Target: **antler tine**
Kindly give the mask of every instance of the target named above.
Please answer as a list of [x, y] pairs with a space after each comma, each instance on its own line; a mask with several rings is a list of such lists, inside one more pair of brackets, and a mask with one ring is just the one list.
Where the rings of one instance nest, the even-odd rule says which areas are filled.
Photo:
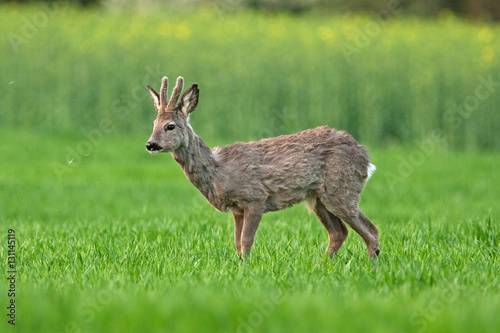
[[162, 108], [166, 106], [168, 103], [169, 102], [168, 97], [168, 90], [167, 92], [168, 86], [168, 79], [166, 76], [162, 78], [162, 82], [160, 92], [160, 104], [162, 107]]
[[184, 82], [183, 77], [178, 77], [177, 79], [175, 88], [173, 90], [170, 101], [168, 103], [167, 108], [169, 109], [175, 107], [177, 100], [178, 100], [183, 89]]

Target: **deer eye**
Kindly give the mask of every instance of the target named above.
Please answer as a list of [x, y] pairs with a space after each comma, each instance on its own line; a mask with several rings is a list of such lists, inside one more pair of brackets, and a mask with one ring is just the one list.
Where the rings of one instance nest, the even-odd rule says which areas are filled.
[[175, 125], [174, 124], [170, 124], [168, 125], [167, 125], [164, 127], [165, 131], [170, 130], [171, 130], [175, 129]]

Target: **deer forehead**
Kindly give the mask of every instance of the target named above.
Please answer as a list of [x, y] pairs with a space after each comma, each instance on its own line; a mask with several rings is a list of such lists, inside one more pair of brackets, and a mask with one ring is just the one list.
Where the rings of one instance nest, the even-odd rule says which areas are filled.
[[164, 124], [174, 122], [182, 122], [183, 116], [177, 111], [168, 111], [170, 112], [165, 112], [159, 113], [155, 121], [156, 123], [160, 124]]

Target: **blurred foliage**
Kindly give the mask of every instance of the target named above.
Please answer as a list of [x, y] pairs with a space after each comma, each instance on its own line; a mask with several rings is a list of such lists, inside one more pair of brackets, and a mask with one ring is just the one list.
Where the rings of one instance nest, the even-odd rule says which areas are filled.
[[473, 19], [500, 20], [500, 1], [496, 0], [371, 0], [0, 0], [0, 3], [46, 3], [50, 4], [59, 3], [72, 3], [87, 7], [95, 5], [101, 5], [107, 8], [121, 9], [154, 8], [171, 8], [189, 10], [202, 6], [213, 5], [226, 10], [247, 7], [272, 11], [282, 11], [300, 13], [312, 10], [322, 11], [326, 10], [339, 13], [348, 12], [378, 12], [396, 4], [402, 7], [407, 15], [414, 15], [435, 17], [444, 11], [450, 11], [458, 15]]
[[145, 85], [158, 87], [162, 76], [184, 76], [188, 85], [197, 80], [201, 89], [200, 106], [191, 119], [193, 126], [202, 137], [220, 144], [241, 140], [251, 140], [293, 132], [320, 125], [327, 125], [348, 131], [362, 143], [380, 144], [419, 142], [423, 144], [458, 149], [500, 149], [500, 115], [497, 111], [500, 105], [500, 67], [498, 61], [500, 50], [500, 26], [464, 23], [450, 14], [441, 16], [437, 21], [426, 21], [401, 17], [401, 8], [391, 8], [391, 15], [367, 16], [350, 15], [332, 16], [309, 13], [305, 15], [269, 14], [250, 11], [226, 12], [209, 7], [190, 13], [157, 11], [104, 13], [98, 10], [80, 11], [70, 7], [3, 7], [0, 16], [0, 29], [6, 37], [0, 50], [3, 63], [0, 126], [35, 130], [88, 132], [112, 124], [115, 131], [122, 133], [137, 132], [149, 134], [151, 123], [155, 116]]
[[444, 12], [448, 11], [452, 12], [456, 15], [473, 19], [500, 20], [500, 2], [497, 0], [318, 0], [318, 6], [326, 8], [336, 11], [349, 11], [378, 12], [386, 9], [394, 4], [399, 4], [403, 8], [406, 15], [413, 15], [433, 17], [439, 16]]
[[83, 7], [87, 7], [99, 5], [104, 1], [102, 0], [0, 0], [0, 4], [5, 3], [31, 4], [35, 4], [36, 3], [40, 4], [53, 5], [70, 4], [75, 5], [79, 5]]

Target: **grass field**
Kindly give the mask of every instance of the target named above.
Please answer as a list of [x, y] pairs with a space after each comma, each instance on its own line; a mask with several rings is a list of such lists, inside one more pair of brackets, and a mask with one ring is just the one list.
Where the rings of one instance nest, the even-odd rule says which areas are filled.
[[[427, 155], [424, 162], [405, 177], [394, 178], [401, 166], [418, 148], [373, 149], [372, 158], [379, 168], [363, 194], [361, 207], [380, 229], [382, 254], [377, 263], [371, 261], [359, 236], [352, 231], [336, 258], [322, 262], [327, 236], [321, 224], [301, 204], [284, 212], [266, 214], [259, 228], [251, 259], [244, 262], [239, 261], [234, 250], [231, 215], [216, 212], [189, 183], [169, 155], [149, 156], [142, 147], [147, 136], [109, 137], [76, 167], [59, 180], [51, 164], [65, 147], [79, 144], [75, 138], [47, 135], [41, 143], [33, 145], [38, 135], [23, 132], [14, 145], [2, 145], [1, 179], [2, 248], [6, 248], [7, 227], [16, 231], [19, 276], [16, 287], [17, 325], [7, 332], [194, 332], [198, 331], [239, 332], [336, 331], [363, 332], [369, 327], [375, 332], [496, 332], [500, 327], [500, 309], [498, 205], [500, 194], [496, 186], [500, 181], [496, 168], [500, 161], [498, 154], [456, 153], [441, 152]], [[17, 133], [3, 131], [0, 138], [4, 143]], [[6, 250], [1, 252], [2, 277], [5, 271]], [[19, 146], [34, 147], [29, 152], [19, 151]], [[2, 292], [3, 306], [7, 301], [6, 292]], [[5, 316], [2, 331], [7, 326]]]
[[[15, 48], [11, 39], [3, 39], [0, 117], [0, 282], [1, 332], [368, 332], [499, 332], [500, 326], [499, 189], [499, 92], [499, 26], [465, 23], [445, 15], [438, 21], [421, 21], [397, 16], [361, 48], [355, 33], [374, 20], [369, 17], [288, 16], [236, 11], [221, 13], [208, 9], [195, 13], [105, 13], [67, 9], [52, 10], [43, 25], [39, 7], [1, 7], [0, 30], [3, 37], [12, 33], [24, 38]], [[151, 157], [144, 149], [155, 114], [144, 84], [158, 87], [162, 75], [183, 75], [188, 84], [197, 80], [201, 88], [200, 105], [192, 116], [193, 129], [211, 146], [287, 133], [322, 124], [347, 130], [368, 147], [377, 170], [362, 195], [361, 209], [379, 227], [381, 255], [376, 263], [367, 257], [363, 240], [353, 230], [335, 258], [322, 261], [328, 235], [319, 221], [302, 204], [285, 211], [266, 214], [260, 225], [250, 259], [239, 261], [233, 245], [232, 216], [216, 212], [188, 181], [168, 153]], [[9, 228], [15, 230], [17, 275], [15, 284], [16, 326], [8, 325], [7, 237]], [[348, 57], [338, 45], [356, 46], [360, 52]], [[31, 35], [22, 32], [27, 21], [36, 26]]]

